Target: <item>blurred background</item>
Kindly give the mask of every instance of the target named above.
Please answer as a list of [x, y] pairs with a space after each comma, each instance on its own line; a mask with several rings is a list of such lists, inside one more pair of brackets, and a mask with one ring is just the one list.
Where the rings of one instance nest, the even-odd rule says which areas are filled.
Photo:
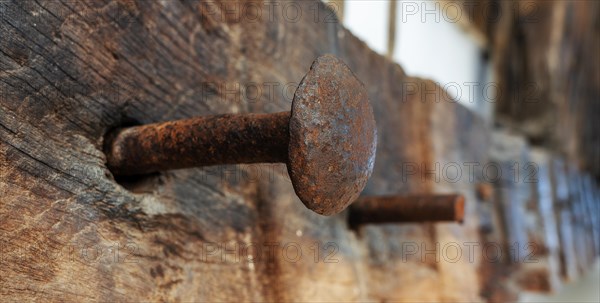
[[[541, 271], [527, 269], [528, 265], [520, 265], [492, 278], [492, 285], [483, 286], [484, 296], [493, 301], [516, 300], [524, 302], [600, 302], [600, 265], [598, 261], [598, 224], [583, 225], [585, 212], [595, 213], [590, 221], [597, 221], [599, 200], [597, 193], [586, 198], [588, 191], [597, 191], [600, 174], [600, 74], [600, 7], [599, 1], [521, 1], [469, 0], [443, 1], [333, 0], [327, 2], [347, 28], [375, 51], [398, 63], [408, 75], [432, 80], [456, 100], [482, 118], [494, 131], [490, 153], [492, 160], [503, 160], [502, 149], [524, 149], [528, 159], [539, 160], [540, 168], [549, 165], [561, 176], [550, 178], [544, 186], [551, 188], [545, 202], [540, 201], [539, 194], [528, 192], [518, 198], [495, 184], [494, 203], [520, 205], [539, 212], [544, 202], [552, 205], [554, 219], [541, 218], [543, 222], [537, 227], [527, 217], [515, 215], [514, 206], [502, 206], [495, 211], [508, 213], [503, 220], [525, 226], [534, 225], [522, 231], [528, 239], [535, 238], [535, 232], [547, 234], [537, 239], [547, 252], [536, 254], [548, 257]], [[575, 240], [581, 227], [592, 234], [593, 240]], [[591, 199], [589, 208], [577, 206], [581, 199]], [[591, 253], [582, 241], [591, 241], [596, 250]], [[531, 195], [537, 195], [537, 205], [531, 206]], [[589, 184], [580, 187], [579, 182]], [[510, 232], [504, 237], [511, 238]]]

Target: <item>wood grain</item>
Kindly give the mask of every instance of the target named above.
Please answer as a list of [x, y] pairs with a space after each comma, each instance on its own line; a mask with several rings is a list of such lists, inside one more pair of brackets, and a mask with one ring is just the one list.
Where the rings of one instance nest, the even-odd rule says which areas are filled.
[[[284, 165], [251, 165], [223, 166], [171, 171], [140, 178], [116, 180], [106, 167], [102, 146], [105, 133], [118, 126], [150, 123], [219, 113], [272, 112], [290, 109], [291, 93], [316, 56], [330, 52], [345, 60], [369, 91], [379, 129], [377, 164], [365, 194], [424, 193], [435, 191], [459, 191], [473, 198], [475, 186], [467, 182], [439, 184], [435, 179], [421, 177], [421, 166], [414, 177], [407, 163], [432, 166], [437, 161], [483, 160], [487, 128], [473, 114], [441, 94], [427, 94], [424, 90], [437, 88], [433, 82], [406, 76], [401, 67], [374, 52], [335, 21], [331, 10], [317, 1], [282, 2], [272, 15], [264, 1], [218, 1], [207, 3], [195, 1], [0, 1], [0, 48], [0, 232], [0, 299], [12, 301], [298, 301], [477, 300], [476, 261], [453, 265], [436, 260], [438, 254], [407, 256], [402, 244], [412, 242], [431, 248], [438, 242], [477, 239], [475, 208], [469, 206], [466, 226], [404, 225], [366, 226], [356, 233], [348, 229], [345, 214], [326, 218], [307, 211], [294, 194]], [[234, 16], [251, 3], [265, 13], [259, 18]], [[282, 12], [285, 5], [304, 13], [298, 18]], [[459, 277], [465, 277], [467, 283], [458, 285]]]

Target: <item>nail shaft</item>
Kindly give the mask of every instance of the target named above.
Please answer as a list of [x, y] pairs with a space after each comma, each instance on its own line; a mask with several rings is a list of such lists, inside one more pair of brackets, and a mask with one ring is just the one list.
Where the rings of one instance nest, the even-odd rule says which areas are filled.
[[369, 196], [361, 197], [354, 203], [350, 206], [350, 224], [354, 226], [373, 223], [397, 223], [420, 222], [439, 222], [443, 221], [462, 222], [464, 215], [464, 199], [463, 195], [452, 194], [448, 195], [425, 195], [403, 196]]
[[255, 114], [223, 115], [200, 117], [190, 119], [125, 128], [118, 131], [108, 141], [108, 166], [116, 175], [137, 175], [165, 170], [225, 164], [250, 163], [287, 163], [288, 156], [290, 111], [271, 114]]

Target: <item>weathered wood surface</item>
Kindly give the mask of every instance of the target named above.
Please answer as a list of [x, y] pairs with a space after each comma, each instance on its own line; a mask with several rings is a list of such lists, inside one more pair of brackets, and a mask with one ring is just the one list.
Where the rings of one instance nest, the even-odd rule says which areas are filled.
[[[529, 288], [518, 279], [539, 270], [511, 262], [508, 255], [512, 241], [540, 243], [545, 249], [536, 255], [545, 263], [540, 280], [555, 285], [557, 253], [563, 278], [574, 278], [598, 251], [597, 237], [586, 230], [598, 230], [598, 216], [590, 216], [599, 205], [596, 186], [576, 170], [571, 171], [554, 154], [532, 153], [522, 137], [491, 132], [481, 120], [453, 101], [432, 82], [406, 76], [399, 66], [376, 54], [337, 23], [332, 11], [318, 1], [263, 2], [259, 1], [182, 1], [112, 1], [98, 2], [60, 1], [0, 1], [0, 300], [5, 301], [112, 301], [116, 300], [147, 301], [440, 301], [515, 300], [519, 289]], [[366, 225], [355, 231], [348, 229], [345, 213], [326, 218], [307, 211], [294, 194], [284, 165], [249, 165], [213, 167], [172, 171], [146, 177], [115, 181], [105, 164], [102, 139], [108, 130], [123, 125], [154, 122], [221, 113], [288, 111], [293, 91], [315, 57], [330, 52], [342, 58], [368, 88], [378, 126], [379, 142], [375, 170], [364, 194], [459, 192], [467, 196], [466, 224]], [[512, 177], [514, 160], [526, 163], [529, 158], [540, 165], [541, 182], [529, 184], [500, 179], [491, 201], [477, 203], [475, 188], [478, 183], [492, 183], [488, 174], [480, 171], [489, 160], [499, 164], [507, 179]], [[484, 258], [481, 253], [486, 243], [501, 244], [504, 259]], [[456, 262], [452, 250], [440, 251], [455, 244], [461, 248], [462, 257]], [[553, 232], [550, 214], [556, 212], [557, 230]], [[451, 170], [457, 166], [463, 174], [457, 180]], [[472, 252], [465, 243], [480, 245]], [[528, 256], [523, 249], [513, 258]], [[263, 13], [254, 19], [252, 8]]]
[[592, 0], [579, 1], [563, 0], [548, 1], [542, 0], [512, 1], [480, 0], [444, 0], [462, 5], [461, 23], [470, 23], [469, 29], [487, 45], [490, 58], [495, 70], [497, 84], [502, 92], [495, 107], [496, 117], [503, 124], [513, 126], [534, 143], [559, 153], [583, 170], [589, 172], [600, 181], [600, 136], [594, 123], [600, 113], [600, 81], [600, 58], [596, 55], [600, 50], [600, 28], [597, 22], [600, 16], [600, 2]]
[[[401, 68], [378, 55], [335, 22], [330, 11], [318, 1], [282, 2], [270, 9], [264, 2], [214, 2], [210, 8], [197, 1], [114, 1], [92, 2], [66, 1], [0, 1], [0, 45], [0, 233], [1, 253], [0, 298], [9, 300], [78, 301], [84, 300], [205, 301], [382, 301], [396, 299], [419, 301], [477, 300], [476, 263], [450, 264], [421, 259], [422, 254], [406, 257], [401, 244], [411, 240], [434, 247], [434, 242], [475, 238], [472, 206], [466, 227], [421, 225], [366, 227], [356, 234], [347, 228], [345, 213], [328, 219], [306, 210], [295, 196], [283, 165], [236, 166], [170, 171], [141, 179], [116, 181], [106, 168], [102, 137], [110, 129], [124, 124], [156, 122], [217, 113], [270, 112], [290, 109], [288, 83], [298, 83], [314, 58], [323, 53], [332, 53], [344, 59], [368, 88], [377, 119], [380, 141], [374, 175], [365, 193], [373, 194], [406, 193], [459, 190], [473, 197], [473, 188], [466, 183], [442, 185], [407, 174], [405, 163], [430, 165], [444, 159], [468, 159], [481, 157], [475, 133], [485, 134], [485, 128], [463, 108], [440, 95], [422, 94], [419, 86], [433, 83], [405, 76]], [[263, 12], [262, 18], [234, 17], [241, 3], [252, 3]], [[301, 10], [300, 18], [281, 14], [285, 3]], [[233, 15], [218, 10], [227, 4]]]
[[495, 184], [495, 206], [482, 217], [483, 227], [482, 235], [484, 243], [500, 243], [508, 253], [499, 262], [491, 264], [481, 263], [483, 273], [488, 276], [483, 277], [482, 294], [489, 302], [517, 301], [520, 291], [557, 292], [566, 283], [571, 282], [581, 276], [592, 263], [597, 260], [596, 239], [598, 215], [594, 208], [600, 201], [594, 197], [595, 185], [586, 174], [568, 167], [566, 160], [544, 149], [530, 147], [521, 136], [502, 130], [495, 130], [492, 137], [493, 144], [490, 150], [490, 160], [502, 167], [504, 177]]
[[[544, 203], [547, 191], [541, 188], [546, 178], [545, 159], [534, 157], [535, 152], [531, 152], [532, 160], [539, 167], [538, 178], [529, 200], [520, 200], [528, 206], [523, 217], [509, 219], [517, 225], [523, 225], [523, 220], [530, 222], [518, 228], [509, 227], [510, 231], [523, 229], [524, 234], [545, 246], [549, 250], [542, 250], [538, 257], [547, 261], [549, 266], [541, 266], [539, 270], [528, 264], [517, 270], [509, 269], [509, 283], [496, 284], [500, 289], [495, 292], [500, 297], [511, 293], [505, 291], [513, 286], [509, 284], [521, 277], [528, 277], [529, 268], [544, 274], [536, 275], [552, 282], [537, 283], [544, 279], [520, 279], [524, 283], [514, 283], [513, 295], [521, 288], [530, 289], [544, 285], [556, 289], [561, 283], [575, 280], [599, 255], [595, 245], [598, 241], [597, 211], [600, 201], [592, 195], [600, 179], [600, 139], [595, 122], [600, 112], [598, 100], [600, 93], [600, 82], [599, 57], [595, 55], [600, 50], [599, 3], [595, 1], [542, 1], [447, 0], [461, 5], [470, 26], [485, 42], [501, 93], [495, 105], [496, 124], [513, 131], [517, 137], [523, 137], [531, 147], [541, 147], [552, 159], [548, 165], [554, 211], [556, 215], [548, 221], [548, 203]], [[558, 251], [553, 251], [551, 236], [538, 233], [550, 229], [551, 221], [556, 221], [559, 244]], [[558, 253], [562, 281], [556, 282], [554, 261], [556, 252]], [[520, 201], [518, 196], [510, 197], [514, 191], [500, 191], [500, 200]], [[503, 238], [502, 234], [492, 229], [487, 237], [492, 239]], [[586, 181], [588, 173], [594, 180]], [[506, 211], [500, 208], [496, 214]], [[501, 225], [508, 221], [500, 220]], [[507, 301], [501, 298], [496, 301]]]

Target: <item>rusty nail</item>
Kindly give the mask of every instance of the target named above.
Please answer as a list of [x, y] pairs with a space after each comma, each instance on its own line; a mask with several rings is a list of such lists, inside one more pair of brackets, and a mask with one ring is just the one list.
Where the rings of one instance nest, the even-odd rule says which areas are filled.
[[364, 86], [343, 61], [331, 55], [325, 55], [316, 59], [296, 90], [293, 100], [291, 112], [267, 114], [244, 114], [212, 116], [123, 128], [107, 136], [107, 166], [116, 175], [137, 175], [166, 170], [202, 166], [244, 163], [286, 163], [295, 192], [306, 207], [322, 215], [331, 215], [342, 211], [359, 196], [372, 172], [376, 148], [376, 129], [372, 109]]
[[349, 209], [349, 221], [351, 226], [356, 226], [375, 223], [379, 224], [386, 223], [433, 222], [449, 221], [462, 223], [464, 216], [464, 197], [458, 194], [440, 195], [432, 195], [396, 196], [368, 196], [360, 197]]

